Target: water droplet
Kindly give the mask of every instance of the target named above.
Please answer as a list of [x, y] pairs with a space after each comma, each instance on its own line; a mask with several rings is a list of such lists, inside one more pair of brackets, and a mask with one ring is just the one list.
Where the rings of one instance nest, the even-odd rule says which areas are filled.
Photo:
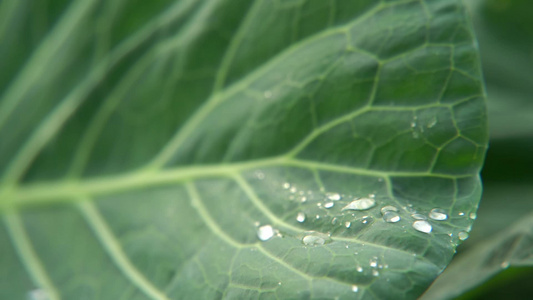
[[345, 222], [345, 226], [346, 228], [350, 228], [351, 224], [351, 222]]
[[333, 202], [328, 202], [324, 204], [324, 207], [330, 209], [328, 208], [332, 208], [334, 205], [334, 203]]
[[370, 222], [373, 220], [372, 217], [366, 216], [364, 216], [362, 220], [362, 223], [365, 224], [369, 223]]
[[376, 267], [377, 265], [377, 257], [374, 257], [370, 259], [369, 262], [370, 267]]
[[399, 221], [401, 219], [398, 213], [396, 212], [390, 211], [388, 211], [383, 214], [383, 220], [386, 222], [391, 223], [395, 223]]
[[366, 210], [371, 208], [375, 206], [376, 204], [375, 200], [370, 198], [360, 198], [362, 199], [355, 200], [351, 202], [343, 208], [342, 207], [342, 211], [347, 210]]
[[434, 220], [440, 221], [442, 220], [446, 220], [448, 217], [446, 213], [443, 209], [435, 208], [429, 212], [429, 217]]
[[326, 196], [329, 200], [336, 201], [337, 201], [341, 199], [341, 195], [338, 193], [327, 193]]
[[302, 197], [301, 196], [299, 200], [301, 200], [299, 201], [303, 203], [307, 201], [307, 197], [303, 196]]
[[459, 212], [458, 214], [459, 216], [463, 216], [466, 214], [463, 212]]
[[426, 218], [427, 217], [421, 214], [416, 213], [411, 215], [413, 219], [420, 220], [425, 220]]
[[359, 265], [356, 269], [358, 273], [359, 271], [359, 273], [363, 272], [363, 268], [360, 266]]
[[317, 220], [320, 219], [320, 216], [317, 214], [315, 217]]
[[301, 212], [300, 211], [297, 215], [296, 220], [301, 223], [305, 221], [306, 217], [305, 213]]
[[273, 227], [270, 225], [265, 225], [260, 227], [259, 227], [257, 232], [258, 238], [262, 241], [266, 241], [270, 239], [274, 236], [275, 233]]
[[467, 239], [468, 239], [469, 235], [467, 232], [462, 231], [458, 233], [458, 236], [459, 240], [463, 241]]
[[290, 188], [290, 192], [292, 193], [296, 193], [297, 192], [297, 188], [293, 186], [293, 187]]
[[331, 222], [332, 225], [335, 225], [337, 223], [337, 219], [338, 218], [334, 217]]
[[377, 269], [373, 269], [372, 271], [372, 275], [376, 277], [379, 276], [379, 271]]
[[290, 187], [290, 183], [286, 182], [282, 184], [282, 187], [285, 189], [289, 189]]
[[359, 289], [357, 285], [352, 285], [351, 290], [354, 292], [358, 292]]
[[375, 198], [375, 194], [369, 194], [368, 197], [371, 198]]
[[261, 222], [257, 221], [253, 223], [255, 224], [254, 225], [257, 227], [261, 224], [259, 223]]
[[395, 207], [390, 205], [386, 206], [385, 206], [381, 208], [381, 213], [383, 214], [388, 211], [398, 212], [397, 211], [399, 210]]
[[281, 286], [282, 284], [281, 280], [279, 283], [278, 281], [278, 285]]
[[507, 261], [505, 261], [500, 264], [501, 268], [508, 268], [510, 265], [511, 264]]
[[325, 239], [322, 237], [314, 235], [305, 235], [302, 240], [305, 245], [309, 246], [313, 246], [324, 245], [325, 243]]
[[42, 289], [35, 289], [33, 290], [32, 290], [27, 293], [27, 298], [30, 300], [48, 300], [52, 299], [49, 297], [49, 295], [46, 290]]
[[473, 212], [469, 214], [470, 219], [475, 220], [477, 218], [477, 214], [474, 212]]
[[427, 221], [423, 220], [418, 220], [414, 222], [413, 221], [412, 227], [416, 230], [420, 232], [426, 233], [430, 233], [432, 231], [432, 227]]

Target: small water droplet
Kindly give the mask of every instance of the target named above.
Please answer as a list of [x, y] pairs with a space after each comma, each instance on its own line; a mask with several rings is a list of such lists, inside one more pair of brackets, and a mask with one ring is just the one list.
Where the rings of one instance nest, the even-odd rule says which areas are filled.
[[328, 208], [332, 208], [334, 206], [334, 202], [328, 202], [324, 204], [324, 207], [330, 209]]
[[377, 257], [374, 257], [370, 259], [369, 262], [370, 267], [376, 267], [377, 265]]
[[363, 225], [364, 224], [367, 224], [373, 220], [373, 218], [368, 216], [364, 216], [362, 220]]
[[370, 198], [360, 198], [362, 199], [358, 199], [351, 202], [343, 208], [342, 207], [342, 211], [347, 210], [366, 210], [371, 208], [375, 206], [376, 204], [375, 200]]
[[500, 264], [501, 268], [508, 268], [510, 265], [511, 264], [507, 261], [505, 261]]
[[300, 202], [304, 203], [305, 202], [307, 201], [307, 197], [303, 196], [299, 198]]
[[301, 212], [300, 211], [297, 215], [296, 220], [301, 223], [305, 221], [306, 217], [305, 213]]
[[320, 219], [320, 215], [317, 214], [315, 217], [317, 220]]
[[427, 221], [423, 220], [418, 220], [414, 222], [413, 221], [412, 227], [416, 230], [420, 232], [426, 233], [430, 233], [432, 231], [432, 227]]
[[363, 272], [363, 268], [360, 266], [359, 265], [356, 269], [358, 273], [359, 271], [359, 273]]
[[459, 216], [463, 216], [466, 214], [463, 212], [459, 212], [458, 214]]
[[293, 186], [293, 187], [290, 188], [290, 192], [292, 193], [296, 193], [297, 192], [297, 188]]
[[351, 224], [351, 222], [345, 222], [345, 226], [346, 228], [350, 228]]
[[354, 292], [358, 292], [359, 289], [357, 285], [352, 285], [351, 290]]
[[325, 243], [325, 239], [322, 237], [314, 235], [307, 235], [303, 237], [302, 241], [305, 245], [309, 246], [313, 246], [324, 245]]
[[265, 225], [260, 227], [259, 227], [257, 232], [258, 238], [262, 241], [266, 241], [270, 239], [274, 236], [275, 233], [273, 227], [270, 225]]
[[463, 241], [467, 239], [468, 239], [469, 235], [467, 232], [462, 231], [458, 233], [458, 236], [459, 240]]
[[341, 195], [338, 193], [327, 193], [326, 196], [329, 200], [336, 201], [341, 200]]
[[28, 300], [49, 300], [51, 299], [47, 291], [43, 289], [35, 289], [28, 292], [27, 295]]
[[337, 223], [337, 219], [338, 218], [334, 217], [331, 222], [332, 225], [335, 225]]
[[379, 271], [377, 269], [373, 269], [372, 271], [372, 275], [375, 277], [379, 276]]
[[281, 286], [282, 284], [281, 280], [279, 283], [278, 281], [278, 285]]
[[390, 205], [386, 206], [385, 206], [381, 208], [381, 213], [383, 214], [388, 211], [398, 212], [397, 211], [399, 210], [395, 207]]
[[435, 208], [429, 212], [429, 217], [434, 220], [440, 221], [442, 220], [446, 220], [448, 217], [446, 213], [443, 209]]
[[285, 189], [289, 189], [290, 187], [290, 183], [286, 182], [282, 184], [282, 187]]
[[376, 195], [372, 193], [373, 194], [369, 194], [368, 197], [371, 198], [375, 198]]
[[416, 213], [411, 215], [413, 219], [420, 220], [425, 220], [426, 218], [427, 217], [421, 214]]
[[474, 212], [473, 212], [469, 214], [470, 219], [475, 220], [477, 218], [477, 214]]
[[386, 222], [390, 223], [394, 223], [399, 222], [401, 218], [397, 212], [390, 211], [386, 211], [383, 215], [383, 220]]

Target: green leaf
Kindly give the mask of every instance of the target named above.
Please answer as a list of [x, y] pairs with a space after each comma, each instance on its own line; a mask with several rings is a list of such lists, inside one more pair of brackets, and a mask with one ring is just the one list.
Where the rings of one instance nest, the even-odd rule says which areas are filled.
[[[355, 298], [366, 299], [411, 299], [420, 295], [449, 262], [462, 235], [470, 229], [481, 193], [479, 174], [487, 143], [486, 115], [477, 51], [461, 0], [393, 1], [250, 1], [246, 0], [180, 1], [27, 1], [0, 2], [0, 69], [0, 141], [0, 208], [3, 224], [0, 228], [0, 298], [48, 297], [52, 299], [295, 299]], [[388, 214], [380, 208], [393, 206]], [[433, 219], [425, 219], [434, 208]]]

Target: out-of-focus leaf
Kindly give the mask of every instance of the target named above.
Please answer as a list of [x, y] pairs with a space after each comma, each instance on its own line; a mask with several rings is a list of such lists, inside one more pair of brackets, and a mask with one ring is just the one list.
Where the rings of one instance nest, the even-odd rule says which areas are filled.
[[496, 139], [507, 139], [515, 137], [533, 138], [533, 132], [533, 78], [532, 74], [533, 66], [533, 19], [531, 15], [533, 8], [533, 1], [527, 0], [465, 0], [473, 19], [476, 35], [479, 42], [484, 76], [486, 81], [491, 138]]
[[479, 243], [464, 253], [451, 263], [444, 273], [440, 275], [427, 292], [423, 295], [422, 300], [427, 299], [452, 299], [488, 280], [492, 276], [511, 266], [516, 267], [533, 266], [533, 222], [533, 214], [529, 214], [493, 238], [489, 238], [486, 242]]
[[0, 228], [0, 298], [15, 299], [42, 294], [51, 299], [321, 299], [333, 298], [413, 299], [423, 292], [450, 260], [462, 235], [469, 231], [481, 192], [479, 173], [487, 143], [485, 106], [477, 52], [468, 20], [460, 0], [394, 1], [191, 0], [175, 1], [20, 1], [0, 1], [0, 66], [3, 71], [0, 81], [0, 208], [3, 222]]

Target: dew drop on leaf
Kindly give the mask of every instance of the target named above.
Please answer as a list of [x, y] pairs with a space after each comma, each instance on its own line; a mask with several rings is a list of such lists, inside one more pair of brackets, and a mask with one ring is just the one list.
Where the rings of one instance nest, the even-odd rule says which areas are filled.
[[432, 227], [427, 221], [423, 220], [418, 220], [413, 222], [412, 227], [416, 230], [420, 232], [426, 233], [430, 233], [432, 231]]
[[413, 219], [420, 220], [425, 220], [426, 218], [427, 217], [421, 214], [416, 213], [411, 215]]
[[305, 221], [306, 217], [305, 213], [301, 212], [300, 211], [297, 215], [296, 220], [301, 223]]
[[328, 208], [332, 208], [334, 206], [334, 202], [328, 202], [324, 204], [324, 207], [330, 209]]
[[359, 289], [357, 285], [352, 285], [351, 290], [354, 292], [358, 292]]
[[468, 239], [469, 235], [467, 232], [462, 231], [458, 233], [458, 236], [459, 240], [463, 241], [467, 239]]
[[381, 208], [381, 213], [384, 214], [386, 213], [384, 212], [391, 211], [396, 212], [399, 210], [395, 207], [390, 205], [388, 205]]
[[401, 218], [400, 217], [398, 213], [397, 212], [389, 211], [388, 211], [383, 214], [383, 220], [386, 222], [390, 223], [394, 223], [399, 222]]
[[345, 222], [345, 226], [346, 228], [350, 228], [351, 224], [351, 222]]
[[262, 241], [266, 241], [270, 239], [274, 236], [275, 233], [273, 227], [270, 225], [265, 225], [260, 227], [259, 227], [257, 232], [258, 238]]
[[475, 220], [477, 218], [477, 214], [474, 212], [473, 212], [469, 214], [470, 219]]
[[302, 241], [305, 245], [310, 246], [324, 245], [325, 243], [325, 239], [322, 237], [314, 235], [307, 235], [303, 237]]
[[445, 211], [441, 209], [437, 208], [435, 208], [430, 211], [429, 216], [431, 219], [439, 221], [444, 220], [446, 220], [448, 217]]
[[342, 208], [342, 211], [349, 210], [366, 210], [371, 208], [375, 206], [376, 204], [375, 200], [370, 198], [360, 198], [362, 199], [355, 200], [349, 203], [349, 204]]
[[338, 193], [327, 193], [326, 196], [329, 200], [336, 201], [341, 200], [341, 195]]

